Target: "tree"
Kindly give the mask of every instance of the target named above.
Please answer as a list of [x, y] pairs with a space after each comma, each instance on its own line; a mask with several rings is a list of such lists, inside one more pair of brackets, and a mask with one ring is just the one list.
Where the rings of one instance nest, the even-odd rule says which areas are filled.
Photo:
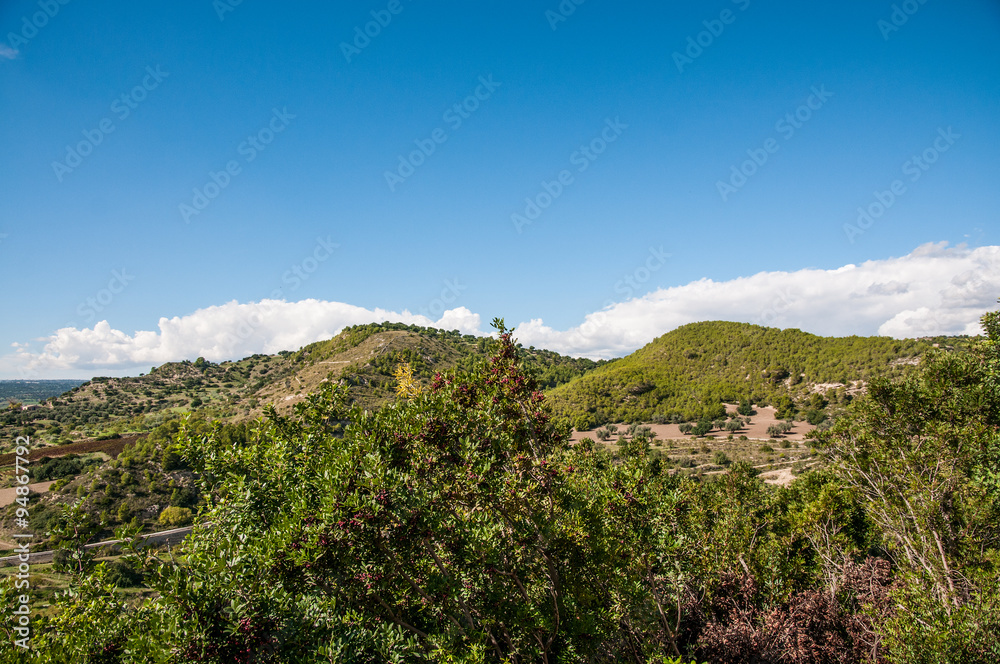
[[[498, 321], [499, 337], [493, 357], [470, 373], [437, 376], [426, 392], [405, 397], [373, 413], [347, 406], [346, 392], [331, 382], [297, 408], [296, 418], [282, 418], [272, 411], [244, 447], [225, 446], [212, 436], [186, 439], [183, 452], [219, 498], [187, 546], [196, 569], [161, 572], [163, 587], [188, 588], [204, 583], [198, 617], [184, 620], [178, 637], [193, 654], [215, 646], [220, 656], [258, 642], [283, 652], [299, 652], [298, 638], [334, 644], [358, 656], [383, 657], [377, 653], [486, 652], [496, 661], [553, 661], [562, 653], [625, 653], [617, 642], [623, 620], [640, 633], [660, 633], [668, 652], [676, 655], [676, 626], [648, 621], [650, 604], [674, 605], [669, 577], [653, 564], [654, 549], [623, 574], [631, 586], [615, 581], [623, 552], [634, 550], [637, 534], [628, 534], [638, 496], [649, 490], [648, 470], [618, 474], [588, 460], [589, 450], [572, 451], [541, 407], [543, 397], [522, 369], [509, 331]], [[241, 634], [231, 648], [198, 625], [211, 625]], [[312, 624], [305, 611], [329, 616], [321, 630], [290, 631], [284, 626]], [[638, 442], [627, 463], [646, 468], [645, 450]], [[351, 421], [342, 436], [333, 436], [333, 421]], [[609, 524], [607, 511], [625, 510]], [[255, 626], [240, 632], [243, 619]]]
[[168, 506], [163, 510], [159, 516], [158, 521], [161, 526], [165, 526], [173, 528], [187, 525], [191, 522], [193, 515], [192, 510], [186, 507]]
[[705, 419], [700, 421], [696, 424], [692, 430], [692, 433], [696, 436], [703, 436], [710, 432], [713, 427], [713, 423], [709, 420]]
[[[911, 604], [895, 623], [897, 644], [920, 643], [920, 661], [943, 661], [940, 650], [953, 639], [969, 639], [968, 629], [980, 634], [1000, 625], [1000, 612], [996, 608], [1000, 595], [992, 562], [1000, 540], [1000, 345], [1000, 315], [991, 312], [982, 318], [988, 337], [967, 353], [941, 351], [929, 355], [918, 370], [901, 381], [872, 380], [867, 395], [853, 402], [849, 415], [818, 436], [845, 482], [862, 497], [868, 515], [881, 529], [888, 550], [897, 564], [909, 574]], [[931, 646], [926, 635], [932, 634], [938, 645]], [[992, 601], [993, 611], [983, 614]]]

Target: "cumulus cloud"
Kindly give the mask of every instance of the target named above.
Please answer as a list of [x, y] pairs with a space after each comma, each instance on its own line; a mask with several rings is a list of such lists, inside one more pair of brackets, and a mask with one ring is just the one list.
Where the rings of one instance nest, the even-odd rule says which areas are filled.
[[[580, 325], [564, 330], [553, 329], [540, 318], [517, 324], [516, 335], [522, 343], [571, 355], [604, 358], [625, 355], [680, 325], [703, 320], [730, 320], [783, 328], [791, 327], [822, 335], [882, 335], [900, 338], [947, 334], [980, 334], [979, 317], [994, 306], [1000, 293], [1000, 247], [950, 247], [945, 243], [925, 244], [906, 256], [849, 265], [830, 270], [806, 269], [790, 272], [764, 272], [727, 281], [703, 279], [679, 286], [660, 289], [589, 314]], [[481, 315], [463, 307], [445, 311], [437, 322], [421, 315], [311, 299], [295, 302], [269, 300], [253, 303], [232, 302], [195, 311], [187, 316], [160, 319], [157, 331], [121, 332], [105, 321], [86, 329], [64, 328], [43, 339], [42, 349], [35, 351], [27, 344], [14, 344], [14, 352], [0, 358], [0, 375], [57, 377], [136, 372], [169, 361], [202, 357], [215, 361], [289, 350], [336, 335], [344, 326], [389, 320], [483, 335]]]
[[0, 43], [0, 58], [7, 59], [16, 59], [19, 53], [17, 50], [4, 43]]
[[346, 326], [374, 322], [388, 321], [458, 330], [468, 334], [480, 334], [480, 316], [463, 307], [445, 311], [438, 321], [405, 311], [400, 313], [376, 308], [371, 310], [343, 303], [310, 299], [296, 302], [268, 300], [252, 303], [231, 302], [198, 310], [186, 316], [160, 319], [157, 331], [138, 331], [130, 335], [114, 328], [105, 320], [90, 328], [62, 328], [43, 340], [44, 346], [40, 352], [32, 352], [27, 344], [15, 344], [13, 354], [0, 358], [0, 373], [23, 376], [98, 374], [103, 371], [114, 373], [134, 371], [172, 361], [202, 357], [215, 362], [245, 357], [257, 353], [271, 354], [282, 350], [297, 349], [307, 344], [334, 336]]
[[785, 328], [795, 328], [821, 335], [879, 335], [903, 338], [950, 334], [980, 334], [979, 317], [994, 306], [1000, 293], [1000, 247], [949, 247], [945, 242], [922, 245], [908, 255], [829, 270], [805, 269], [792, 272], [766, 272], [727, 281], [704, 279], [676, 287], [661, 289], [587, 315], [583, 324], [565, 331], [553, 330], [538, 319], [519, 326], [516, 334], [523, 343], [571, 354], [598, 358], [622, 355], [681, 325], [704, 320], [728, 320]]

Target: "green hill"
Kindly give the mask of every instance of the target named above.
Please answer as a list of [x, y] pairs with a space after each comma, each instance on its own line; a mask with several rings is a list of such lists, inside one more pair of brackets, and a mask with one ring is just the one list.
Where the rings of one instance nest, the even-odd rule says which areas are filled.
[[[748, 324], [716, 321], [688, 324], [663, 335], [627, 357], [604, 366], [551, 391], [550, 400], [555, 412], [568, 418], [581, 431], [610, 421], [690, 421], [705, 417], [722, 417], [721, 403], [747, 401], [754, 404], [776, 406], [783, 416], [814, 410], [813, 419], [822, 419], [822, 408], [829, 403], [844, 403], [873, 375], [900, 372], [941, 340], [897, 340], [885, 337], [821, 337], [794, 329], [777, 329]], [[961, 343], [952, 338], [946, 343]]]
[[[567, 417], [580, 430], [611, 421], [691, 421], [705, 416], [720, 417], [721, 402], [747, 401], [775, 405], [782, 413], [822, 419], [826, 405], [845, 403], [873, 374], [902, 371], [935, 343], [962, 343], [961, 339], [896, 340], [880, 337], [824, 338], [792, 329], [782, 330], [726, 321], [689, 324], [662, 336], [627, 357], [609, 362], [572, 358], [549, 351], [520, 347], [526, 362], [550, 397], [555, 414]], [[207, 420], [237, 422], [259, 417], [269, 404], [285, 414], [329, 377], [348, 386], [355, 400], [372, 409], [392, 398], [395, 385], [393, 369], [408, 362], [418, 380], [427, 384], [436, 372], [467, 365], [485, 352], [486, 339], [451, 331], [400, 324], [387, 323], [352, 326], [330, 339], [273, 355], [258, 354], [232, 362], [185, 361], [167, 363], [142, 376], [118, 378], [98, 377], [46, 401], [35, 411], [0, 411], [0, 436], [9, 441], [24, 433], [51, 444], [148, 430], [196, 410]]]
[[[470, 364], [473, 358], [485, 353], [486, 339], [451, 331], [400, 324], [384, 323], [348, 327], [334, 338], [273, 355], [258, 354], [236, 361], [217, 363], [202, 360], [166, 363], [139, 377], [97, 377], [45, 402], [42, 408], [33, 411], [7, 410], [0, 413], [0, 436], [11, 443], [17, 435], [27, 434], [49, 442], [67, 442], [85, 438], [151, 430], [169, 420], [197, 410], [207, 419], [235, 422], [260, 416], [268, 404], [285, 414], [329, 377], [349, 386], [353, 398], [366, 407], [376, 407], [393, 397], [395, 382], [391, 372], [401, 363], [409, 363], [419, 381], [429, 383], [435, 372]], [[543, 387], [553, 388], [605, 363], [563, 356], [550, 351], [522, 348], [527, 362]]]

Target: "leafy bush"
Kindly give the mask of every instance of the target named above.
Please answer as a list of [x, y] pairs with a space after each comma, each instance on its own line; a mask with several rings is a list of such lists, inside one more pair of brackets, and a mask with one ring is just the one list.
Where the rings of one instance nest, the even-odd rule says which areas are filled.
[[120, 559], [107, 563], [105, 563], [108, 569], [108, 580], [117, 587], [124, 588], [133, 588], [142, 586], [144, 577], [142, 573], [138, 571], [127, 562]]
[[[831, 471], [805, 472], [787, 488], [772, 488], [745, 462], [731, 462], [724, 474], [676, 473], [636, 435], [615, 455], [589, 444], [567, 445], [568, 429], [554, 424], [503, 323], [491, 357], [462, 372], [436, 377], [427, 390], [373, 411], [350, 405], [345, 389], [329, 382], [284, 418], [272, 410], [239, 446], [217, 433], [181, 432], [179, 445], [213, 499], [202, 527], [185, 540], [182, 557], [165, 561], [125, 540], [128, 564], [143, 572], [155, 596], [137, 605], [120, 600], [108, 565], [75, 567], [72, 588], [32, 634], [39, 661], [391, 662], [671, 662], [691, 660], [733, 663], [868, 664], [993, 662], [1000, 649], [1000, 594], [996, 582], [1000, 510], [1000, 315], [984, 318], [990, 337], [972, 353], [931, 357], [916, 377], [896, 383], [875, 380], [841, 420], [815, 441], [833, 463]], [[92, 531], [74, 505], [59, 521], [60, 537], [77, 552]], [[16, 662], [9, 639], [0, 644], [0, 656]]]
[[700, 437], [705, 435], [711, 431], [713, 427], [713, 423], [709, 420], [705, 419], [700, 421], [696, 424], [692, 430], [693, 435]]
[[173, 528], [189, 525], [193, 518], [193, 513], [190, 508], [173, 506], [167, 506], [161, 513], [158, 520], [160, 525]]
[[80, 474], [92, 466], [100, 463], [99, 459], [84, 460], [74, 453], [60, 457], [50, 458], [40, 464], [36, 463], [32, 470], [32, 477], [34, 481], [43, 481], [54, 480], [66, 477], [74, 477]]

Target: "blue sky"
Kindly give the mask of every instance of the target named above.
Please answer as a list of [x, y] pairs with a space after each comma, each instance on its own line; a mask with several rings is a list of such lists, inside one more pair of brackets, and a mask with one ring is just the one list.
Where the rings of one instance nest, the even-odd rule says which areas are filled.
[[[38, 0], [0, 3], [0, 145], [0, 260], [5, 314], [0, 321], [0, 378], [84, 376], [134, 373], [169, 359], [220, 359], [301, 346], [351, 323], [389, 318], [484, 332], [495, 315], [520, 326], [522, 340], [580, 356], [622, 355], [681, 323], [703, 318], [744, 320], [829, 334], [965, 333], [1000, 294], [998, 215], [1000, 208], [1000, 3], [985, 0], [810, 3], [741, 1], [663, 2], [419, 2], [274, 3], [218, 1], [101, 4]], [[882, 213], [859, 225], [858, 207]], [[841, 281], [848, 265], [859, 272], [848, 287]]]

